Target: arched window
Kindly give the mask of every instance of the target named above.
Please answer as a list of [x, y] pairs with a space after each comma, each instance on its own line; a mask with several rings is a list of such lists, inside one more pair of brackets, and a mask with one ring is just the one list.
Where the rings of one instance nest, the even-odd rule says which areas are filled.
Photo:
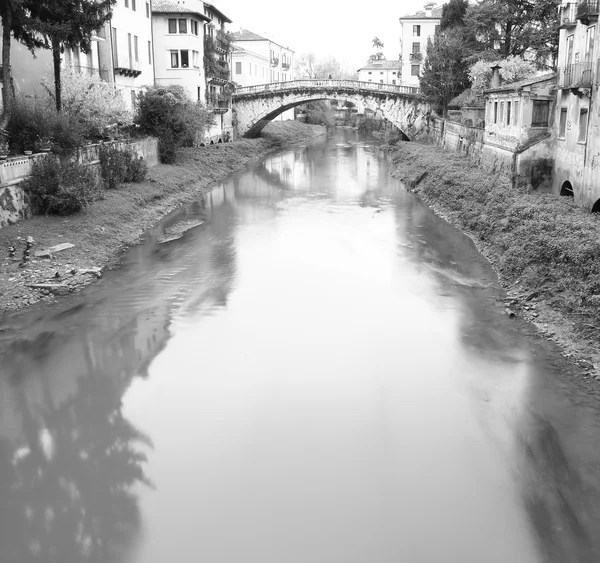
[[574, 197], [573, 187], [569, 181], [565, 181], [562, 186], [561, 189], [560, 194], [561, 196]]

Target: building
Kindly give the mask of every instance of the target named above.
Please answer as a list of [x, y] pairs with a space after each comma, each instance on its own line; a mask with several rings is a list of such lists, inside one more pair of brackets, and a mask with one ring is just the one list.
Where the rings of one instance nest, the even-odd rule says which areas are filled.
[[419, 78], [422, 73], [423, 62], [426, 56], [427, 40], [433, 37], [441, 21], [442, 7], [431, 3], [424, 5], [424, 10], [412, 15], [407, 15], [399, 19], [401, 29], [400, 36], [401, 84], [409, 86], [419, 86]]
[[[265, 37], [248, 30], [243, 29], [232, 34], [233, 46], [232, 58], [233, 80], [238, 86], [250, 86], [275, 82], [282, 82], [294, 80], [294, 51], [275, 42]], [[278, 116], [278, 120], [294, 119], [294, 113], [293, 109], [285, 112]]]
[[400, 84], [401, 78], [401, 60], [375, 60], [357, 70], [359, 81], [368, 82], [372, 82], [388, 84]]
[[152, 9], [152, 18], [154, 45], [154, 69], [156, 85], [181, 85], [192, 99], [204, 102], [206, 98], [206, 78], [204, 70], [204, 26], [212, 20], [204, 13], [204, 3], [200, 0], [188, 0], [186, 4], [181, 4], [174, 0], [153, 0]]
[[212, 3], [204, 3], [204, 14], [209, 19], [204, 28], [204, 67], [206, 82], [206, 104], [214, 112], [215, 122], [207, 135], [207, 142], [221, 142], [233, 139], [233, 127], [232, 94], [234, 89], [231, 77], [231, 38], [226, 28], [226, 24], [232, 23], [230, 19]]
[[554, 133], [556, 140], [554, 159], [554, 172], [553, 191], [560, 195], [574, 196], [578, 203], [600, 213], [600, 99], [600, 50], [596, 36], [599, 8], [599, 0], [581, 0], [561, 5], [560, 11], [559, 70], [554, 119]]
[[[135, 107], [138, 94], [143, 86], [154, 84], [153, 48], [152, 35], [152, 16], [150, 0], [118, 0], [114, 7], [112, 20], [98, 42], [98, 55], [100, 62], [100, 71], [111, 76], [117, 90], [121, 92], [125, 100], [132, 109]], [[106, 59], [110, 51], [110, 62]]]

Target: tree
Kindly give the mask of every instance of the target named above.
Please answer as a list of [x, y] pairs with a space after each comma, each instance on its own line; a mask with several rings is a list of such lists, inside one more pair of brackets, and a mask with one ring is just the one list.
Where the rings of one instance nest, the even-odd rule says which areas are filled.
[[376, 51], [375, 54], [371, 55], [369, 59], [370, 61], [377, 60], [382, 60], [385, 58], [382, 51], [384, 45], [378, 37], [376, 37], [372, 40], [372, 44]]
[[481, 0], [480, 2], [469, 6], [465, 18], [466, 25], [475, 33], [479, 43], [479, 58], [490, 57], [489, 52], [495, 53], [495, 58], [506, 58], [510, 56], [522, 56], [528, 52], [532, 52], [538, 65], [550, 67], [555, 66], [558, 47], [558, 7], [561, 0]]
[[3, 29], [2, 48], [2, 76], [4, 87], [3, 91], [4, 95], [2, 116], [0, 120], [0, 130], [5, 131], [11, 116], [14, 100], [14, 94], [12, 78], [11, 55], [11, 43], [12, 37], [26, 46], [33, 53], [35, 49], [42, 46], [42, 42], [31, 29], [30, 3], [36, 0], [0, 0], [0, 17]]
[[449, 0], [442, 8], [442, 13], [439, 30], [441, 31], [458, 26], [464, 26], [464, 20], [468, 6], [468, 0]]
[[536, 71], [535, 65], [530, 61], [525, 60], [521, 57], [511, 56], [505, 59], [493, 61], [489, 61], [484, 59], [477, 62], [469, 68], [469, 77], [472, 82], [472, 90], [477, 94], [482, 94], [483, 90], [490, 87], [492, 73], [491, 66], [500, 66], [500, 75], [505, 82], [509, 83], [525, 79], [534, 75]]
[[298, 73], [299, 78], [314, 79], [327, 79], [331, 77], [333, 79], [351, 79], [355, 78], [355, 74], [342, 67], [340, 61], [331, 54], [318, 60], [314, 53], [306, 53], [299, 56]]
[[312, 52], [301, 54], [298, 60], [297, 71], [299, 76], [303, 78], [315, 79], [316, 55]]
[[85, 53], [89, 53], [91, 49], [91, 39], [93, 34], [101, 29], [112, 17], [112, 9], [117, 0], [27, 0], [31, 5], [32, 24], [35, 30], [44, 40], [44, 47], [52, 50], [55, 82], [55, 98], [57, 110], [61, 111], [62, 105], [61, 64], [62, 54], [65, 48], [78, 48]]
[[465, 34], [463, 28], [455, 27], [436, 34], [434, 40], [428, 39], [427, 50], [427, 57], [423, 66], [423, 73], [420, 79], [420, 86], [423, 94], [442, 115], [446, 115], [449, 101], [469, 87], [470, 82], [468, 72], [468, 64], [466, 60], [468, 53], [465, 47]]

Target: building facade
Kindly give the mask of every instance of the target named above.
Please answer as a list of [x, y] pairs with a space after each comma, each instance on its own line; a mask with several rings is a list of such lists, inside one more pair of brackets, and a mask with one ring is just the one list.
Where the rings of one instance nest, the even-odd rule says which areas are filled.
[[401, 84], [409, 86], [419, 86], [419, 78], [422, 73], [423, 62], [426, 56], [428, 38], [433, 38], [441, 20], [442, 7], [430, 2], [424, 6], [424, 10], [413, 15], [409, 15], [399, 18], [400, 26], [400, 50], [401, 72]]
[[[248, 30], [243, 29], [238, 32], [232, 34], [233, 46], [232, 57], [233, 81], [240, 86], [250, 86], [275, 82], [283, 82], [295, 80], [294, 57], [294, 51], [258, 34]], [[278, 120], [294, 119], [294, 110], [290, 109], [278, 116]]]
[[369, 63], [357, 71], [359, 81], [368, 82], [372, 82], [388, 84], [400, 84], [401, 78], [401, 60], [395, 60], [389, 61], [387, 60], [377, 60]]
[[553, 191], [558, 194], [574, 197], [577, 202], [593, 211], [600, 212], [600, 49], [598, 45], [597, 33], [599, 10], [599, 0], [582, 0], [561, 5], [560, 11], [559, 70], [554, 121], [555, 146]]

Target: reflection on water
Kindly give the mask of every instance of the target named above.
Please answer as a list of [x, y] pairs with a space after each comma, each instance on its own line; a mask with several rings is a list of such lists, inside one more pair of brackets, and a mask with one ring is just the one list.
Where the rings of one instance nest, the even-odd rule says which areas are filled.
[[[344, 562], [384, 561], [591, 562], [600, 561], [600, 415], [597, 403], [574, 384], [556, 350], [530, 335], [526, 326], [506, 318], [495, 302], [500, 293], [493, 274], [469, 240], [433, 214], [389, 176], [391, 168], [376, 146], [345, 130], [332, 139], [278, 154], [219, 186], [198, 203], [174, 214], [148, 235], [147, 243], [127, 253], [123, 269], [41, 315], [28, 313], [5, 320], [13, 329], [0, 335], [0, 561], [159, 563], [174, 557], [179, 561]], [[156, 244], [163, 228], [184, 217], [202, 217], [204, 224], [170, 245]]]

